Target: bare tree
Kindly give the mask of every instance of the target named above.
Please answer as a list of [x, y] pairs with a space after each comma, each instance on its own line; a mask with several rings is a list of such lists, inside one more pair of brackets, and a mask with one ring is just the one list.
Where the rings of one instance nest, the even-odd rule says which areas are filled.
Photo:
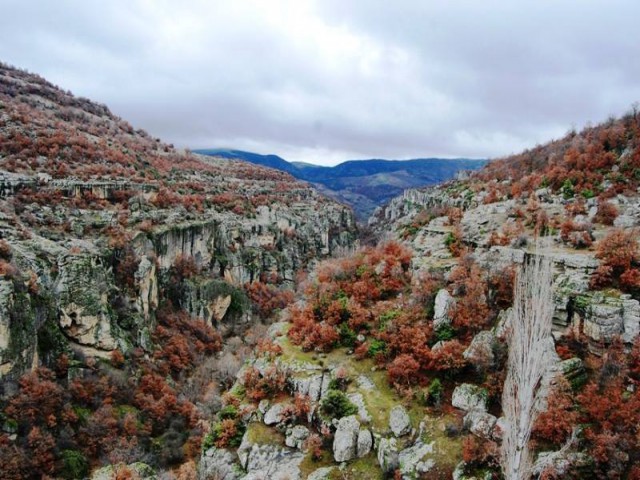
[[507, 372], [502, 399], [503, 410], [506, 422], [501, 451], [501, 459], [503, 474], [507, 480], [528, 480], [531, 476], [533, 464], [532, 454], [529, 448], [529, 441], [533, 425], [538, 414], [544, 406], [543, 389], [540, 388], [543, 378], [554, 357], [550, 349], [553, 345], [551, 334], [552, 319], [554, 308], [553, 300], [551, 262], [537, 253], [528, 259], [518, 273], [515, 284], [513, 309], [509, 321], [507, 340], [509, 351], [507, 363]]

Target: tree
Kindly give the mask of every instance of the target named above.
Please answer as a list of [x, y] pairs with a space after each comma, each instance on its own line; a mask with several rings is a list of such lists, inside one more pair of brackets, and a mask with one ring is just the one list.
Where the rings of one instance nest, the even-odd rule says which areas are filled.
[[502, 399], [502, 403], [506, 422], [501, 449], [501, 465], [505, 478], [509, 480], [528, 480], [531, 475], [533, 460], [529, 445], [529, 440], [537, 417], [543, 406], [543, 400], [540, 387], [543, 377], [549, 366], [553, 347], [551, 332], [553, 305], [551, 261], [535, 253], [518, 273], [515, 285], [513, 310], [509, 320], [507, 339], [509, 351], [507, 362], [507, 372]]

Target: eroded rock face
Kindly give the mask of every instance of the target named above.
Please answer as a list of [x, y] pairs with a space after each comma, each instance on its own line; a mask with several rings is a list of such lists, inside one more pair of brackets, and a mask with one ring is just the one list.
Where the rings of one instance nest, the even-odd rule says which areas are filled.
[[101, 350], [110, 351], [117, 347], [115, 319], [109, 304], [109, 294], [113, 284], [113, 278], [109, 270], [99, 258], [88, 255], [70, 255], [61, 258], [58, 263], [60, 274], [56, 283], [55, 290], [59, 299], [60, 325], [67, 336], [80, 345], [91, 347]]
[[351, 460], [356, 458], [358, 439], [360, 428], [360, 423], [354, 415], [341, 418], [338, 422], [337, 428], [334, 437], [333, 448], [334, 458], [336, 462], [342, 462]]

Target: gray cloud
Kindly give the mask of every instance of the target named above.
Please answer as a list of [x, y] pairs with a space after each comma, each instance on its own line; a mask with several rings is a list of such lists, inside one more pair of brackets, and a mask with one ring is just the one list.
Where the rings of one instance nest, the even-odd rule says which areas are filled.
[[4, 0], [0, 5], [0, 59], [35, 72], [73, 92], [108, 104], [115, 113], [169, 142], [194, 148], [221, 146], [277, 153], [293, 160], [333, 163], [351, 158], [438, 156], [502, 156], [561, 135], [570, 128], [625, 112], [640, 96], [640, 34], [634, 24], [640, 13], [640, 3], [634, 0], [598, 0], [441, 1], [239, 0], [172, 2], [168, 0], [113, 0], [109, 2], [66, 0], [55, 2]]

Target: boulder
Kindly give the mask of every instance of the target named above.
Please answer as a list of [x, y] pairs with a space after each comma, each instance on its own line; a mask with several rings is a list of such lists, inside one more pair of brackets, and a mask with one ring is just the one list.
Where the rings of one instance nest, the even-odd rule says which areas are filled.
[[452, 399], [452, 405], [457, 408], [466, 411], [476, 410], [483, 411], [487, 411], [487, 391], [484, 389], [475, 385], [469, 384], [463, 384], [456, 387], [453, 392]]
[[358, 458], [364, 457], [370, 452], [373, 447], [373, 437], [369, 429], [361, 429], [358, 434], [356, 454]]
[[384, 474], [388, 474], [396, 470], [399, 465], [399, 458], [396, 440], [395, 438], [388, 439], [386, 438], [382, 438], [378, 441], [377, 458], [378, 462]]
[[481, 365], [485, 367], [493, 366], [495, 360], [495, 356], [493, 350], [495, 339], [494, 333], [490, 331], [481, 331], [473, 339], [471, 343], [463, 353], [463, 357], [474, 365]]
[[636, 224], [636, 220], [633, 216], [627, 215], [620, 215], [614, 219], [614, 226], [622, 228], [627, 228], [634, 227]]
[[392, 409], [390, 413], [389, 420], [389, 426], [391, 430], [396, 437], [400, 437], [407, 434], [411, 431], [411, 423], [410, 418], [405, 408], [400, 405], [395, 405]]
[[303, 395], [307, 395], [311, 401], [319, 401], [321, 397], [323, 379], [324, 375], [321, 373], [304, 377], [296, 378], [295, 377], [291, 379], [292, 387], [295, 392]]
[[533, 467], [532, 472], [537, 478], [543, 471], [550, 468], [557, 476], [556, 478], [560, 478], [569, 473], [570, 469], [577, 469], [588, 468], [591, 463], [591, 460], [585, 453], [561, 450], [554, 452], [541, 452], [535, 462]]
[[336, 462], [342, 462], [351, 460], [356, 457], [357, 448], [357, 444], [360, 428], [360, 424], [355, 415], [345, 417], [341, 418], [338, 422], [336, 431], [334, 437], [333, 448], [334, 458]]
[[286, 431], [285, 443], [288, 447], [300, 449], [301, 450], [305, 440], [307, 439], [310, 433], [308, 428], [304, 426], [300, 425], [296, 425]]
[[438, 291], [435, 299], [434, 310], [434, 328], [437, 329], [444, 325], [449, 325], [451, 322], [448, 312], [450, 307], [455, 304], [455, 300], [445, 288]]
[[472, 410], [465, 415], [463, 422], [465, 427], [468, 428], [470, 432], [480, 437], [488, 439], [492, 438], [492, 433], [497, 421], [496, 417], [488, 413], [477, 410]]
[[493, 438], [493, 439], [497, 440], [501, 440], [502, 439], [507, 427], [507, 421], [505, 417], [499, 417], [497, 420], [492, 432]]
[[273, 405], [268, 409], [264, 415], [264, 419], [263, 420], [266, 425], [272, 425], [277, 424], [281, 422], [283, 418], [284, 405], [282, 403], [278, 403]]
[[582, 359], [575, 357], [559, 362], [558, 365], [559, 370], [573, 387], [576, 388], [584, 384], [587, 379], [587, 374]]

